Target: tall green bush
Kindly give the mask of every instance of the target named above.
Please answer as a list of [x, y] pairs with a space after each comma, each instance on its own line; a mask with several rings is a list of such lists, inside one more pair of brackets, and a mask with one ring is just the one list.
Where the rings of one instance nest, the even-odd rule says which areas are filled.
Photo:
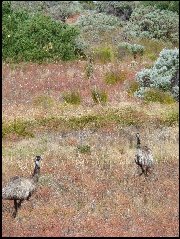
[[10, 4], [6, 2], [3, 5], [3, 17], [2, 22], [3, 42], [3, 61], [11, 60], [16, 62], [25, 61], [29, 61], [40, 62], [44, 61], [65, 60], [69, 60], [77, 58], [76, 43], [76, 39], [79, 34], [79, 32], [75, 27], [53, 20], [49, 17], [38, 13], [34, 14], [30, 14], [26, 11], [12, 11]]

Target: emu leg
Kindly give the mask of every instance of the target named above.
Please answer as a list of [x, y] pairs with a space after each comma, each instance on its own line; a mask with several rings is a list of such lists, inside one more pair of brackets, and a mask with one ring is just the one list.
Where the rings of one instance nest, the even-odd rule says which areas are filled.
[[29, 200], [32, 194], [30, 192], [29, 195], [27, 198], [27, 200]]
[[25, 200], [21, 199], [20, 199], [17, 205], [19, 209], [21, 207], [21, 203]]
[[144, 174], [145, 171], [143, 167], [141, 165], [140, 167], [142, 171], [139, 175], [140, 177], [143, 173]]
[[13, 213], [13, 217], [15, 218], [17, 214], [18, 206], [17, 200], [14, 199], [14, 205], [15, 211]]

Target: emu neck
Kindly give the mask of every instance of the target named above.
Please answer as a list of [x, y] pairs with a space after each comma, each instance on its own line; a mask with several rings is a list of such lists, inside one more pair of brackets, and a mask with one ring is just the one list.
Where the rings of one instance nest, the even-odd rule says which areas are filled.
[[141, 146], [140, 138], [137, 136], [137, 148], [138, 150]]
[[34, 182], [38, 182], [39, 177], [40, 173], [40, 167], [37, 165], [35, 165], [34, 171], [32, 176], [34, 181]]

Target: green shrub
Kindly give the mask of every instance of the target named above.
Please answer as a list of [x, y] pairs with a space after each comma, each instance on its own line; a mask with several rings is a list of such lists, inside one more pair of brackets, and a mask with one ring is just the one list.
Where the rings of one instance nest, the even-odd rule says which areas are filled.
[[136, 91], [138, 90], [140, 85], [139, 84], [137, 81], [131, 81], [127, 91], [130, 96], [133, 96]]
[[164, 92], [158, 89], [152, 89], [154, 88], [150, 89], [144, 93], [144, 101], [148, 103], [149, 102], [157, 102], [165, 104], [171, 104], [175, 102], [175, 101], [170, 93], [166, 92]]
[[36, 97], [35, 97], [33, 101], [34, 106], [40, 106], [46, 108], [52, 107], [54, 105], [54, 101], [50, 96], [46, 95], [41, 95]]
[[91, 152], [91, 147], [88, 145], [79, 145], [77, 146], [77, 150], [79, 153], [86, 154], [90, 154]]
[[34, 14], [35, 13], [40, 12], [43, 14], [49, 15], [52, 19], [64, 21], [69, 17], [74, 15], [80, 13], [83, 9], [78, 1], [11, 1], [12, 8], [15, 10], [26, 10]]
[[142, 2], [139, 2], [145, 6], [153, 6], [161, 10], [168, 10], [173, 11], [179, 13], [179, 1], [141, 1]]
[[92, 93], [92, 98], [95, 103], [100, 103], [105, 104], [107, 102], [108, 98], [108, 96], [106, 92], [102, 90], [94, 89], [93, 91], [92, 89], [91, 95]]
[[8, 14], [8, 8], [6, 3], [3, 7], [5, 8], [5, 12], [3, 14], [2, 28], [3, 36], [3, 60], [7, 61], [10, 59], [15, 62], [29, 61], [40, 62], [44, 61], [69, 60], [77, 58], [76, 49], [76, 38], [79, 33], [76, 28], [60, 22], [54, 21], [49, 17], [38, 13], [34, 14], [29, 14], [25, 11], [13, 11], [9, 7], [10, 14]]
[[122, 19], [123, 20], [129, 20], [131, 13], [132, 15], [133, 10], [135, 7], [135, 1], [97, 1], [96, 3], [96, 7], [97, 11], [101, 12], [105, 12], [105, 13], [113, 15]]
[[174, 110], [169, 112], [168, 112], [165, 117], [166, 118], [164, 118], [160, 120], [162, 124], [166, 125], [167, 126], [173, 126], [173, 125], [178, 123], [179, 121], [179, 112]]
[[108, 46], [102, 46], [98, 48], [95, 48], [93, 52], [93, 56], [94, 60], [96, 60], [104, 64], [108, 62], [114, 61], [113, 60], [115, 56], [114, 57], [114, 52], [112, 48]]
[[81, 33], [81, 35], [85, 43], [89, 46], [93, 46], [99, 44], [103, 44], [105, 38], [111, 39], [112, 33], [113, 35], [116, 30], [119, 33], [118, 29], [122, 27], [122, 21], [118, 18], [114, 16], [110, 16], [102, 13], [90, 13], [92, 14], [84, 15], [80, 16], [78, 20], [74, 25], [78, 27]]
[[30, 131], [28, 123], [25, 122], [19, 119], [15, 119], [13, 123], [11, 124], [6, 124], [6, 123], [2, 125], [2, 136], [3, 138], [7, 136], [9, 134], [14, 134], [18, 136], [27, 137], [34, 137], [34, 134]]
[[63, 94], [63, 98], [66, 103], [70, 104], [79, 105], [81, 102], [81, 98], [79, 92], [72, 91], [74, 92], [68, 92]]
[[175, 99], [178, 97], [179, 93], [179, 87], [180, 86], [176, 85], [172, 87], [171, 81], [172, 77], [176, 74], [179, 67], [179, 49], [175, 48], [176, 49], [164, 49], [160, 52], [159, 57], [156, 61], [154, 65], [154, 66], [149, 69], [144, 69], [136, 74], [136, 81], [139, 82], [140, 86], [138, 91], [134, 94], [139, 97], [144, 97], [145, 92], [149, 90], [149, 88], [155, 88], [159, 89], [163, 91], [171, 91], [171, 92]]
[[143, 55], [144, 51], [144, 46], [136, 44], [131, 44], [127, 42], [123, 42], [119, 44], [118, 47], [118, 57], [119, 55], [121, 59], [122, 58], [127, 54], [132, 54], [134, 58], [135, 60], [137, 56], [137, 55], [141, 55], [139, 56]]
[[108, 72], [105, 76], [104, 81], [105, 79], [106, 84], [110, 84], [111, 85], [115, 84], [119, 82], [121, 83], [125, 81], [126, 80], [126, 76], [125, 72], [121, 71], [110, 71], [112, 72]]
[[134, 10], [127, 25], [125, 26], [124, 31], [128, 35], [131, 37], [136, 37], [154, 39], [161, 39], [165, 41], [169, 40], [170, 41], [174, 43], [178, 43], [179, 41], [179, 34], [178, 36], [179, 28], [179, 17], [177, 13], [171, 11], [165, 10], [161, 10], [154, 7], [148, 7], [150, 6], [146, 7], [139, 7]]

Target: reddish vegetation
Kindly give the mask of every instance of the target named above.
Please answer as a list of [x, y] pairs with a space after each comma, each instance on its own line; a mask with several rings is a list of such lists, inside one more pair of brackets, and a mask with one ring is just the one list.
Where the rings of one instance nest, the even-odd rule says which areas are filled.
[[[60, 137], [62, 132], [50, 132], [42, 136], [39, 131], [36, 138], [18, 141], [14, 136], [13, 141], [3, 141], [4, 154], [3, 159], [4, 168], [3, 175], [3, 182], [7, 182], [13, 174], [18, 175], [20, 171], [25, 176], [29, 175], [28, 170], [20, 170], [16, 162], [21, 158], [20, 164], [25, 161], [29, 166], [33, 154], [43, 151], [45, 159], [42, 163], [40, 186], [30, 200], [23, 203], [16, 219], [11, 218], [13, 202], [3, 201], [2, 237], [20, 236], [29, 237], [39, 236], [48, 237], [91, 236], [138, 237], [173, 236], [177, 237], [179, 232], [178, 195], [179, 186], [178, 181], [179, 174], [178, 169], [178, 159], [176, 150], [177, 142], [176, 135], [170, 132], [170, 138], [158, 140], [158, 130], [155, 135], [151, 128], [143, 129], [154, 147], [154, 151], [159, 158], [152, 174], [146, 180], [143, 176], [139, 177], [133, 160], [134, 152], [127, 138], [128, 132], [135, 136], [135, 129], [129, 127], [124, 134], [112, 123], [90, 135], [88, 141], [92, 150], [92, 154], [78, 154], [76, 149], [79, 142], [79, 136], [70, 134], [65, 137]], [[85, 68], [86, 62], [80, 61], [74, 63], [52, 64], [43, 65], [33, 64], [26, 64], [15, 66], [3, 64], [3, 110], [15, 116], [21, 105], [25, 104], [27, 111], [31, 111], [33, 101], [36, 96], [49, 93], [55, 101], [61, 103], [61, 93], [71, 90], [78, 90], [83, 98], [83, 106], [92, 104], [88, 82], [85, 76]], [[122, 89], [126, 86], [121, 83], [111, 86], [106, 85], [103, 80], [105, 72], [111, 70], [112, 64], [102, 65], [96, 64], [91, 86], [96, 85], [101, 88], [107, 90], [110, 103], [126, 101], [128, 97]], [[140, 64], [128, 71], [128, 63], [122, 63], [120, 68], [126, 72], [127, 82], [133, 80], [136, 72], [144, 66]], [[122, 163], [127, 161], [127, 165]]]
[[[16, 66], [13, 70], [11, 65], [5, 64], [3, 67], [3, 104], [12, 104], [31, 103], [35, 96], [43, 94], [49, 94], [57, 100], [61, 100], [61, 93], [69, 91], [79, 91], [81, 95], [82, 99], [84, 103], [92, 102], [91, 93], [91, 89], [95, 86], [108, 92], [109, 100], [107, 101], [118, 101], [126, 96], [119, 93], [123, 86], [122, 82], [115, 85], [108, 85], [104, 82], [103, 78], [106, 72], [112, 70], [113, 64], [101, 65], [96, 64], [94, 68], [94, 77], [92, 77], [90, 87], [86, 75], [86, 62], [78, 61], [74, 63], [52, 64], [45, 64], [41, 65], [35, 64], [24, 64]], [[126, 74], [126, 78], [127, 82], [134, 79], [136, 73], [142, 66], [140, 65], [135, 67], [135, 69], [128, 70], [128, 64], [124, 63], [118, 68], [124, 70]]]

